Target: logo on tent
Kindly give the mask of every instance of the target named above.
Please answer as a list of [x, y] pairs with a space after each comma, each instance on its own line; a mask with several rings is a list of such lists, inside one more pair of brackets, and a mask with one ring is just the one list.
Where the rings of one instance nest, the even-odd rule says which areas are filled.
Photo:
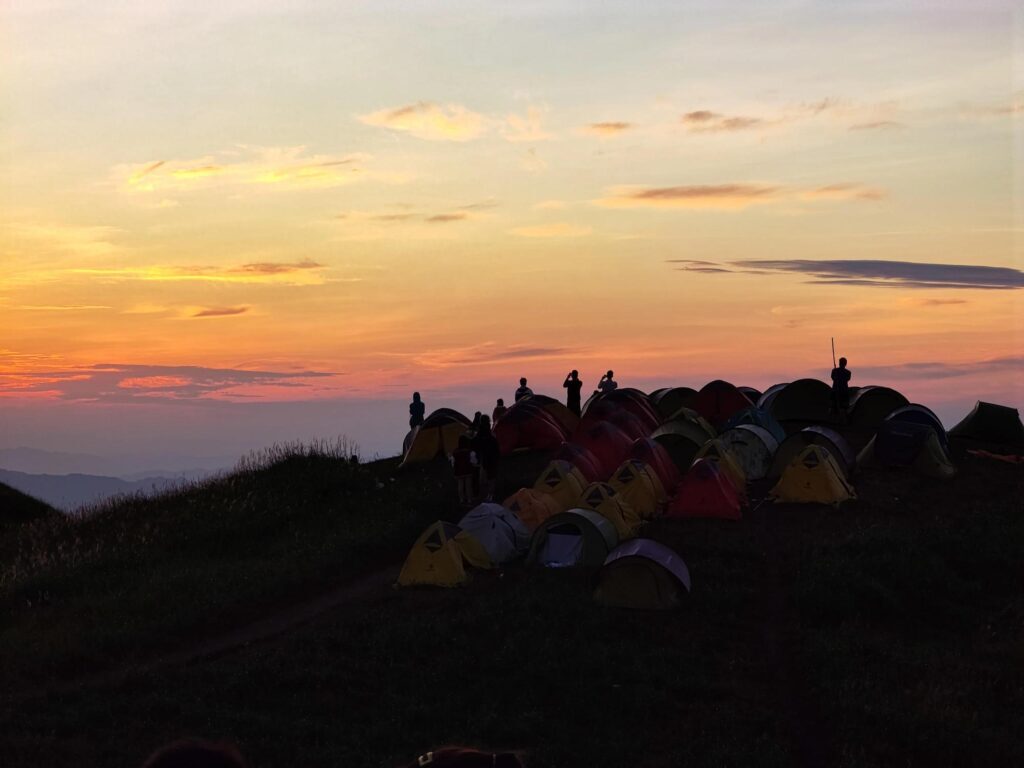
[[604, 498], [599, 488], [594, 490], [587, 498], [587, 503], [592, 506], [598, 506], [602, 502]]
[[425, 547], [432, 552], [436, 552], [444, 546], [444, 543], [441, 539], [440, 532], [436, 531], [423, 543]]
[[807, 453], [803, 460], [803, 465], [808, 469], [813, 469], [819, 465], [819, 458], [817, 452], [813, 451]]
[[559, 483], [561, 479], [557, 469], [551, 469], [547, 475], [544, 481], [545, 484], [551, 488], [556, 487]]
[[625, 483], [632, 482], [635, 478], [634, 474], [631, 467], [627, 465], [619, 474], [619, 480]]

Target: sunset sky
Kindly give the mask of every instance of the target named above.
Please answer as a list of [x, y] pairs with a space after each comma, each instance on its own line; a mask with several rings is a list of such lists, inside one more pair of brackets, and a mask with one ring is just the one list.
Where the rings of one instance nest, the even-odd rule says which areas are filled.
[[609, 367], [626, 386], [701, 385], [716, 377], [759, 388], [808, 375], [828, 378], [833, 335], [858, 384], [886, 384], [937, 410], [950, 426], [980, 398], [1024, 409], [1024, 17], [1017, 2], [451, 2], [63, 2], [15, 0], [0, 5], [0, 445], [115, 455], [144, 453], [158, 465], [175, 456], [231, 456], [276, 440], [348, 434], [368, 453], [395, 454], [406, 429], [408, 395], [420, 390], [430, 408], [488, 409], [527, 375], [534, 389], [560, 396], [565, 371], [578, 367], [588, 391]]

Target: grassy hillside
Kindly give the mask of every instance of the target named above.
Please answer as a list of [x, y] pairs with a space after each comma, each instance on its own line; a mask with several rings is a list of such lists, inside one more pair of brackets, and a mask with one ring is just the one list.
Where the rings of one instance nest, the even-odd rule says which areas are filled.
[[49, 523], [4, 544], [0, 634], [0, 669], [0, 747], [7, 765], [137, 765], [153, 746], [185, 734], [231, 738], [260, 766], [394, 765], [439, 742], [462, 742], [529, 749], [534, 766], [907, 765], [1005, 765], [1024, 762], [1024, 593], [1021, 588], [1024, 476], [1020, 468], [969, 458], [956, 479], [938, 482], [903, 473], [871, 472], [856, 479], [860, 500], [836, 510], [812, 506], [762, 506], [738, 523], [693, 520], [656, 522], [646, 533], [674, 547], [690, 565], [695, 590], [682, 609], [665, 614], [605, 609], [592, 603], [587, 573], [515, 569], [478, 575], [466, 589], [370, 589], [284, 634], [190, 663], [153, 663], [116, 675], [129, 661], [151, 659], [401, 558], [419, 530], [433, 518], [455, 516], [452, 485], [443, 466], [397, 475], [392, 461], [357, 467], [327, 455], [286, 455], [245, 472], [156, 500], [128, 500], [79, 523]]
[[20, 525], [37, 520], [55, 516], [58, 514], [54, 509], [44, 502], [23, 493], [0, 482], [0, 530]]

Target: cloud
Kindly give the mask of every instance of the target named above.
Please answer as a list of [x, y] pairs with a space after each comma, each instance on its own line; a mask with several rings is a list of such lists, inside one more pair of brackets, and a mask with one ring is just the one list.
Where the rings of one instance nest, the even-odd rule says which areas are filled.
[[[685, 271], [713, 271], [754, 274], [777, 273], [793, 273], [810, 276], [810, 283], [918, 289], [961, 289], [1010, 290], [1024, 288], [1024, 271], [1004, 267], [879, 260], [744, 260], [722, 263], [674, 260]], [[934, 304], [953, 303], [958, 300], [936, 299]]]
[[310, 259], [305, 259], [298, 262], [261, 262], [245, 264], [234, 268], [229, 271], [241, 273], [250, 273], [268, 275], [284, 274], [297, 271], [323, 268], [325, 265], [314, 261]]
[[631, 208], [640, 207], [667, 208], [706, 208], [730, 210], [742, 209], [754, 205], [774, 202], [782, 192], [782, 187], [756, 184], [731, 183], [715, 185], [697, 185], [651, 188], [640, 188], [620, 187], [612, 190], [612, 196], [597, 201], [598, 205], [605, 207]]
[[578, 354], [581, 350], [556, 347], [517, 345], [507, 346], [488, 341], [483, 343], [469, 347], [438, 349], [412, 355], [413, 362], [417, 365], [432, 368], [446, 368], [456, 366], [464, 366], [483, 365], [516, 360], [562, 357], [571, 354]]
[[879, 200], [885, 196], [884, 190], [876, 189], [853, 183], [840, 183], [805, 189], [755, 183], [728, 183], [713, 185], [694, 185], [650, 188], [646, 187], [618, 187], [610, 190], [610, 196], [596, 201], [601, 207], [632, 208], [644, 207], [663, 208], [741, 210], [751, 206], [798, 201]]
[[849, 130], [886, 130], [898, 128], [902, 128], [904, 124], [891, 120], [877, 120], [850, 125]]
[[418, 138], [433, 141], [468, 141], [476, 138], [483, 133], [486, 123], [485, 117], [457, 104], [442, 106], [429, 102], [418, 103], [396, 108], [383, 110], [359, 116], [359, 120], [365, 124], [411, 134]]
[[[248, 186], [267, 189], [326, 188], [350, 184], [369, 179], [388, 181], [403, 180], [398, 176], [368, 172], [365, 167], [371, 159], [369, 155], [356, 153], [346, 155], [308, 154], [305, 146], [283, 147], [244, 146], [191, 160], [163, 160], [114, 166], [111, 172], [114, 181], [122, 191], [131, 194], [166, 192], [182, 193], [222, 186]], [[179, 201], [166, 198], [148, 207], [163, 208], [176, 206]]]
[[510, 234], [521, 237], [534, 238], [556, 238], [579, 237], [591, 234], [592, 228], [576, 225], [565, 222], [557, 222], [555, 223], [521, 227], [509, 230]]
[[11, 308], [14, 309], [28, 311], [80, 311], [109, 310], [113, 308], [108, 305], [19, 305]]
[[727, 132], [745, 130], [761, 126], [765, 124], [764, 120], [760, 118], [747, 116], [729, 116], [707, 110], [699, 110], [685, 113], [680, 120], [686, 128], [693, 132]]
[[900, 379], [922, 379], [951, 378], [975, 375], [1000, 375], [1013, 374], [1024, 375], [1024, 355], [1011, 356], [959, 363], [927, 362], [913, 362], [891, 365], [857, 366], [857, 374], [873, 377], [890, 377]]
[[489, 198], [489, 199], [459, 206], [459, 210], [473, 211], [478, 210], [485, 210], [498, 207], [499, 203], [493, 198]]
[[502, 131], [503, 138], [507, 141], [515, 143], [537, 142], [550, 140], [555, 137], [543, 129], [542, 122], [543, 117], [547, 110], [532, 106], [528, 108], [525, 116], [510, 114], [505, 118], [505, 126]]
[[1017, 94], [1011, 102], [1001, 104], [977, 105], [965, 105], [961, 107], [961, 111], [965, 116], [984, 117], [1004, 117], [1024, 113], [1024, 92]]
[[582, 132], [588, 134], [604, 138], [617, 136], [629, 130], [634, 127], [632, 123], [626, 122], [611, 121], [605, 122], [592, 123], [582, 128]]
[[534, 204], [532, 209], [539, 210], [561, 210], [569, 207], [565, 200], [547, 200]]
[[465, 212], [457, 212], [455, 213], [437, 214], [426, 218], [425, 221], [432, 223], [447, 223], [461, 221], [465, 220], [469, 218], [469, 214]]
[[202, 318], [236, 316], [248, 312], [250, 308], [247, 306], [239, 306], [235, 307], [217, 307], [205, 308], [189, 315], [194, 318]]
[[270, 399], [278, 398], [284, 390], [311, 389], [316, 380], [328, 379], [341, 374], [308, 370], [274, 371], [210, 368], [195, 366], [169, 366], [126, 364], [100, 364], [87, 367], [48, 371], [33, 371], [14, 374], [0, 374], [0, 390], [10, 390], [7, 395], [16, 397], [40, 395], [64, 401], [113, 403], [172, 402], [194, 402], [250, 399], [254, 396]]

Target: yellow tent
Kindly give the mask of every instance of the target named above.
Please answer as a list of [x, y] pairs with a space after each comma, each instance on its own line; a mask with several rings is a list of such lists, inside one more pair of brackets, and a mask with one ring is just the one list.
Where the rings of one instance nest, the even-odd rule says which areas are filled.
[[771, 491], [768, 497], [782, 502], [831, 504], [836, 505], [848, 499], [857, 498], [853, 488], [847, 481], [833, 456], [822, 446], [812, 444], [803, 449], [800, 454], [791, 461], [784, 471], [779, 481]]
[[413, 429], [406, 438], [407, 447], [404, 452], [402, 466], [417, 463], [430, 461], [439, 455], [452, 455], [457, 447], [459, 438], [469, 430], [469, 422], [464, 416], [448, 409], [440, 409], [425, 420], [423, 424]]
[[575, 502], [588, 484], [581, 472], [570, 461], [554, 460], [541, 473], [534, 486], [535, 490], [548, 494], [556, 501], [560, 511], [565, 511], [575, 506]]
[[558, 502], [549, 494], [530, 488], [522, 488], [505, 500], [502, 505], [514, 513], [519, 520], [524, 524], [531, 533], [537, 529], [545, 520], [563, 510], [559, 506]]
[[399, 586], [424, 585], [451, 587], [462, 585], [468, 581], [465, 564], [486, 569], [494, 567], [484, 548], [477, 540], [454, 524], [438, 521], [427, 528], [412, 547], [401, 570], [398, 580]]
[[718, 461], [719, 467], [730, 480], [741, 496], [745, 496], [746, 475], [737, 459], [733, 456], [728, 447], [721, 439], [716, 438], [705, 443], [695, 456], [695, 460], [702, 458], [713, 458]]
[[643, 519], [651, 519], [656, 516], [659, 509], [667, 500], [667, 496], [661, 483], [657, 476], [643, 461], [627, 460], [616, 471], [609, 483], [616, 491], [620, 499], [634, 510]]
[[576, 507], [594, 511], [606, 518], [614, 525], [620, 541], [635, 537], [642, 523], [641, 519], [637, 512], [620, 498], [614, 487], [606, 483], [595, 482], [589, 485], [579, 497]]

